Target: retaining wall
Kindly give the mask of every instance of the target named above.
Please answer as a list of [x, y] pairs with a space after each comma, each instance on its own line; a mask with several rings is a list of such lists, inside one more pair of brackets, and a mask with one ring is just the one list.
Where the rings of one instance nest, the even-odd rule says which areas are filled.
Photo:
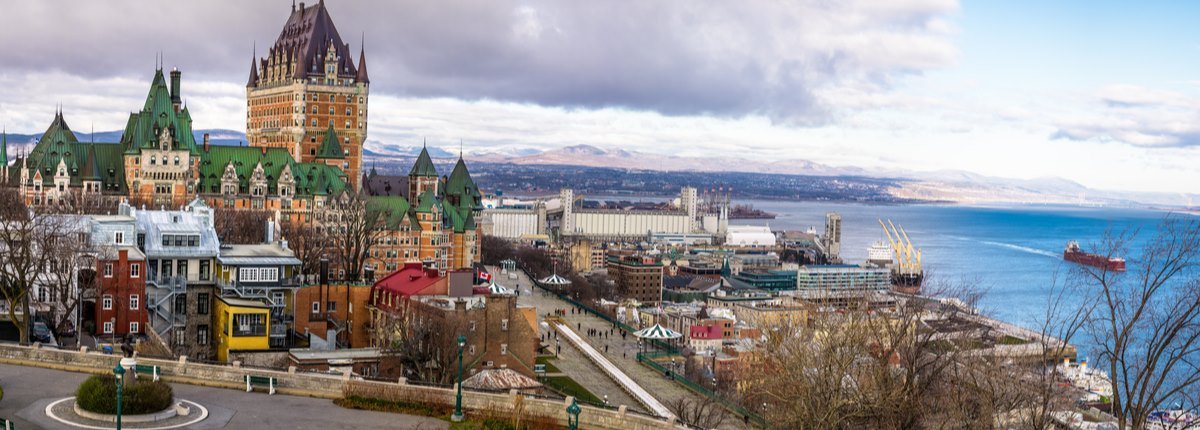
[[[387, 400], [430, 403], [454, 406], [454, 389], [407, 384], [402, 378], [394, 383], [352, 379], [348, 374], [334, 375], [319, 373], [297, 372], [293, 366], [287, 371], [242, 367], [239, 362], [229, 366], [188, 362], [185, 356], [176, 361], [138, 357], [138, 364], [159, 366], [161, 378], [170, 382], [245, 390], [244, 375], [268, 376], [276, 379], [277, 393], [334, 399], [341, 398], [348, 393]], [[122, 357], [91, 351], [74, 351], [43, 348], [38, 345], [24, 347], [13, 344], [2, 344], [0, 348], [0, 363], [99, 374], [110, 373]], [[475, 392], [463, 390], [463, 408], [468, 411], [508, 414], [512, 412], [515, 404], [520, 404], [525, 415], [552, 418], [565, 426], [567, 421], [566, 407], [572, 399], [560, 400], [523, 396], [513, 391], [506, 394]], [[630, 412], [623, 406], [615, 410], [594, 407], [581, 404], [580, 427], [589, 429], [642, 430], [686, 427], [675, 423], [675, 419], [665, 420]]]

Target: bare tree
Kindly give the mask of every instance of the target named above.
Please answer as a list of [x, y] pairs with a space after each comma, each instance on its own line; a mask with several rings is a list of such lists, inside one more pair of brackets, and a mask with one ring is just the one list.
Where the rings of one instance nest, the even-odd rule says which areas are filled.
[[64, 225], [64, 232], [57, 239], [46, 244], [49, 248], [50, 259], [46, 270], [38, 281], [40, 287], [48, 290], [48, 300], [51, 306], [53, 328], [62, 332], [68, 322], [72, 321], [81, 300], [81, 292], [91, 287], [95, 280], [96, 261], [94, 256], [89, 254], [89, 246], [86, 235], [87, 227], [82, 218], [63, 218], [62, 222], [74, 225]]
[[457, 368], [457, 346], [455, 333], [465, 333], [466, 324], [456, 314], [442, 311], [416, 301], [402, 299], [402, 303], [395, 311], [378, 311], [373, 324], [372, 343], [383, 351], [381, 373], [390, 369], [399, 369], [404, 376], [410, 380], [444, 384], [451, 382]]
[[54, 262], [60, 260], [60, 242], [71, 240], [76, 228], [68, 217], [58, 216], [36, 216], [26, 211], [23, 216], [19, 211], [12, 211], [12, 216], [1, 221], [0, 236], [0, 293], [5, 301], [8, 319], [17, 327], [21, 344], [27, 343], [29, 339], [30, 293], [44, 278]]
[[214, 227], [218, 236], [223, 244], [257, 244], [264, 242], [266, 221], [272, 219], [272, 214], [267, 211], [224, 208], [216, 208], [214, 212]]
[[702, 429], [715, 429], [721, 427], [727, 419], [728, 415], [723, 406], [708, 397], [699, 397], [687, 396], [676, 398], [667, 402], [666, 407], [678, 417], [679, 422]]
[[320, 266], [320, 261], [332, 245], [332, 241], [326, 229], [319, 228], [311, 223], [296, 221], [284, 221], [281, 226], [281, 235], [289, 241], [289, 248], [293, 250], [296, 256], [301, 262], [300, 272], [308, 279], [318, 273]]
[[327, 213], [322, 221], [325, 231], [331, 238], [332, 252], [338, 266], [345, 271], [345, 280], [354, 282], [360, 280], [364, 265], [370, 256], [370, 251], [387, 232], [384, 213], [380, 211], [368, 210], [368, 196], [360, 192], [347, 191], [331, 199]]
[[[1179, 407], [1186, 410], [1196, 408], [1200, 393], [1200, 279], [1196, 270], [1200, 259], [1200, 226], [1197, 222], [1169, 216], [1161, 222], [1155, 235], [1142, 246], [1130, 271], [1126, 273], [1110, 271], [1105, 268], [1079, 267], [1080, 285], [1089, 289], [1084, 295], [1087, 319], [1086, 326], [1100, 352], [1100, 358], [1112, 381], [1112, 412], [1117, 418], [1119, 427], [1137, 430], [1148, 428], [1150, 414], [1155, 411]], [[1113, 257], [1127, 254], [1136, 233], [1111, 233], [1099, 247], [1102, 254]]]
[[515, 258], [516, 254], [516, 249], [511, 241], [495, 236], [485, 235], [481, 239], [481, 260], [484, 264], [493, 265], [499, 265], [502, 260]]

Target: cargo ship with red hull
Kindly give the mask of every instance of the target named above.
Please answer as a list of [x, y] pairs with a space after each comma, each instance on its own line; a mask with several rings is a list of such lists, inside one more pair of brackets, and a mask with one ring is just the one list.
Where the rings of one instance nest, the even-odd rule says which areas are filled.
[[1126, 263], [1123, 258], [1113, 257], [1109, 257], [1085, 252], [1081, 249], [1076, 241], [1069, 241], [1063, 253], [1064, 260], [1109, 271], [1122, 272], [1126, 271]]

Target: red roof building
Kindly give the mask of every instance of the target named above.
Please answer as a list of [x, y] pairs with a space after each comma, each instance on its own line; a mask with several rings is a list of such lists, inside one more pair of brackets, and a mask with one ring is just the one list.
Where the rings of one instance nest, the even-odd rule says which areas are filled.
[[434, 268], [426, 268], [420, 263], [406, 263], [401, 269], [386, 276], [375, 283], [372, 287], [370, 301], [373, 306], [380, 309], [395, 309], [399, 306], [402, 299], [414, 296], [447, 295], [449, 291], [448, 277], [440, 275], [438, 270]]

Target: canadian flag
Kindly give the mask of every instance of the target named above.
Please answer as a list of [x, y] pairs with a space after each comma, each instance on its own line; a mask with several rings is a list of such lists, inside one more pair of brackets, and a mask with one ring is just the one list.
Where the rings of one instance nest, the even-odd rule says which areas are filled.
[[482, 281], [490, 281], [492, 280], [492, 276], [490, 273], [486, 272], [480, 272], [479, 275], [479, 279]]

